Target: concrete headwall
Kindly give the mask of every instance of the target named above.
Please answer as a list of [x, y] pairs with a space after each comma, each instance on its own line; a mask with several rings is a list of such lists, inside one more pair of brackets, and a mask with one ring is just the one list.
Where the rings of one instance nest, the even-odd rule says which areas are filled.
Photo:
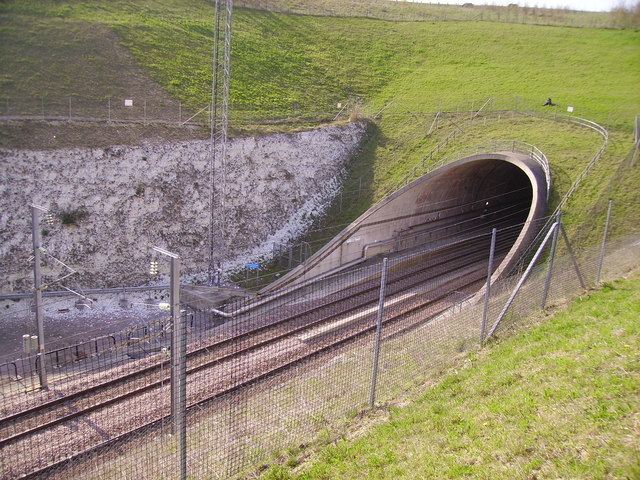
[[509, 266], [519, 248], [537, 233], [537, 223], [531, 221], [543, 216], [546, 210], [547, 186], [545, 174], [541, 166], [526, 155], [512, 152], [496, 152], [471, 156], [449, 164], [425, 175], [390, 195], [372, 207], [302, 265], [264, 289], [263, 293], [298, 284], [356, 265], [372, 257], [441, 241], [462, 234], [473, 227], [491, 226], [491, 216], [500, 210], [506, 218], [501, 220], [503, 225], [526, 223], [515, 241], [511, 252], [496, 272], [496, 276]]

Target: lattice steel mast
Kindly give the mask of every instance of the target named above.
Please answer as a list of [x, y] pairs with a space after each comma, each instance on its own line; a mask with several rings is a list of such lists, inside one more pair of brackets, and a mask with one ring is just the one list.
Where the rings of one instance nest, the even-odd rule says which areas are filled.
[[[213, 49], [212, 54], [212, 82], [210, 116], [210, 227], [209, 236], [210, 246], [209, 279], [212, 284], [218, 282], [221, 264], [228, 247], [227, 236], [226, 189], [226, 172], [229, 117], [229, 102], [231, 67], [231, 49], [233, 0], [215, 0]], [[220, 184], [217, 190], [216, 185], [216, 163], [218, 159], [220, 164], [219, 170]], [[222, 56], [219, 54], [222, 48]]]

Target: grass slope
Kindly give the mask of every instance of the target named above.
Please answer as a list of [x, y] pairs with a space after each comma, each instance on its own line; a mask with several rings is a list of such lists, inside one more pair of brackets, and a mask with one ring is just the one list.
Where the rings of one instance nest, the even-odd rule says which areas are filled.
[[[424, 112], [456, 108], [479, 108], [485, 98], [492, 97], [498, 109], [539, 108], [548, 95], [560, 104], [560, 112], [572, 104], [577, 115], [600, 121], [612, 129], [614, 139], [608, 153], [568, 207], [566, 221], [584, 221], [594, 202], [599, 202], [619, 164], [631, 146], [633, 118], [640, 110], [640, 31], [558, 27], [482, 22], [395, 22], [361, 18], [293, 15], [238, 7], [234, 16], [232, 101], [234, 105], [233, 126], [243, 128], [242, 108], [251, 110], [249, 124], [275, 116], [319, 116], [331, 120], [339, 102], [360, 102], [367, 113], [387, 107], [355, 161], [345, 185], [347, 191], [362, 187], [358, 197], [334, 206], [322, 227], [334, 227], [310, 239], [318, 242], [355, 218], [401, 179], [453, 126], [426, 137], [433, 117]], [[167, 94], [195, 110], [209, 102], [212, 7], [206, 0], [148, 0], [144, 2], [68, 0], [53, 2], [41, 0], [8, 1], [0, 5], [0, 96], [71, 95], [102, 102], [108, 95], [141, 97], [163, 100]], [[521, 120], [476, 125], [446, 153], [496, 138], [525, 140], [541, 148], [553, 162], [554, 199], [558, 200], [598, 147], [598, 137], [583, 130], [560, 126], [552, 122], [531, 122]], [[637, 207], [624, 210], [634, 225], [639, 213]], [[625, 176], [633, 186], [639, 175], [636, 167]], [[638, 195], [618, 195], [631, 204]], [[145, 84], [141, 71], [152, 77]], [[102, 54], [97, 46], [102, 41], [106, 47]], [[78, 47], [87, 43], [88, 51]]]
[[485, 478], [490, 479], [579, 478], [640, 478], [640, 322], [640, 277], [636, 274], [633, 278], [607, 285], [602, 290], [576, 301], [568, 308], [531, 330], [501, 341], [472, 358], [467, 367], [445, 377], [416, 403], [405, 408], [393, 408], [388, 421], [373, 428], [362, 437], [353, 441], [343, 440], [324, 448], [314, 460], [294, 472], [284, 467], [274, 467], [264, 475], [269, 479], [310, 479]]
[[[640, 32], [566, 28], [479, 22], [393, 22], [365, 19], [291, 15], [237, 8], [234, 19], [232, 103], [256, 108], [266, 116], [297, 110], [305, 112], [335, 109], [335, 104], [356, 96], [377, 107], [393, 97], [403, 110], [427, 109], [486, 96], [509, 97], [517, 94], [543, 101], [548, 95], [604, 122], [610, 112], [629, 125], [640, 104], [637, 82], [640, 72]], [[134, 4], [120, 0], [46, 2], [41, 0], [6, 1], [0, 5], [3, 64], [0, 91], [9, 96], [14, 89], [39, 92], [50, 79], [24, 75], [19, 66], [33, 58], [33, 71], [48, 57], [44, 46], [55, 45], [73, 49], [64, 31], [53, 28], [63, 20], [77, 27], [79, 21], [112, 29], [136, 59], [171, 95], [194, 107], [209, 102], [212, 8], [205, 0], [154, 0]], [[84, 89], [85, 95], [104, 95], [112, 81], [89, 63], [70, 65], [56, 55], [50, 69], [96, 71], [94, 86]], [[70, 83], [60, 82], [61, 95], [79, 91]], [[18, 56], [10, 54], [9, 45], [27, 45]]]

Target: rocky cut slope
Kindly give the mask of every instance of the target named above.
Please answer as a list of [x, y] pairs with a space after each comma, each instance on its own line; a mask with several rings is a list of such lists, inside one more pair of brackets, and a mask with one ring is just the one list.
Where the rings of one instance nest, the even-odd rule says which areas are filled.
[[[30, 265], [31, 231], [29, 206], [31, 202], [50, 208], [54, 223], [43, 225], [43, 240], [47, 251], [79, 271], [77, 281], [83, 286], [107, 286], [147, 282], [151, 246], [157, 245], [172, 249], [184, 258], [185, 272], [194, 276], [202, 275], [209, 261], [210, 192], [209, 175], [210, 146], [207, 140], [167, 143], [147, 143], [136, 146], [114, 146], [107, 148], [78, 148], [41, 151], [0, 149], [2, 177], [0, 199], [0, 287], [3, 291], [22, 290], [31, 284]], [[226, 269], [238, 267], [251, 259], [270, 256], [274, 243], [286, 243], [300, 235], [327, 207], [340, 188], [345, 169], [366, 134], [366, 124], [357, 122], [341, 126], [329, 126], [310, 131], [235, 139], [230, 142], [227, 169], [228, 251]]]

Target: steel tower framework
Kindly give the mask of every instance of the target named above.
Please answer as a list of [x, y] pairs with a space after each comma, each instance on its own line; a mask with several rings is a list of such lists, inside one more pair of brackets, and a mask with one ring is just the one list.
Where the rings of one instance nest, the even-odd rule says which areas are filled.
[[[209, 280], [211, 284], [218, 283], [222, 261], [228, 250], [228, 241], [226, 199], [227, 192], [226, 183], [227, 146], [228, 142], [230, 79], [231, 75], [231, 48], [232, 32], [233, 0], [215, 0], [214, 7], [214, 29], [212, 59], [212, 81], [210, 115], [210, 218], [209, 241], [210, 250], [209, 267]], [[215, 171], [217, 162], [219, 166], [219, 171]]]

